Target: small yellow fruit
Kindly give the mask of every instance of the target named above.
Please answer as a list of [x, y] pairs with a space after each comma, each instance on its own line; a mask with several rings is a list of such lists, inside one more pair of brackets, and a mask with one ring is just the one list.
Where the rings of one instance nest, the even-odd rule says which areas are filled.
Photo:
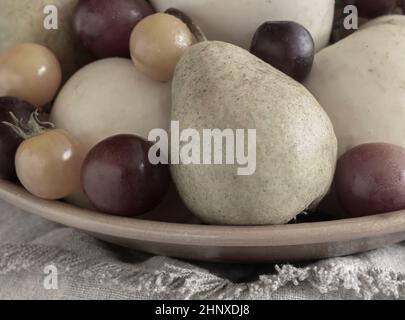
[[131, 56], [136, 68], [149, 77], [155, 80], [165, 82], [170, 81], [173, 77], [176, 66], [183, 54], [193, 43], [193, 36], [187, 25], [177, 18], [171, 15], [162, 13], [158, 13], [144, 18], [133, 30], [130, 41], [130, 46]]
[[35, 44], [28, 43], [21, 44], [13, 48], [0, 57], [0, 96], [13, 96], [24, 100], [39, 108], [43, 107], [53, 100], [61, 83], [62, 74], [61, 67], [57, 58], [48, 48]]
[[53, 200], [61, 199], [71, 194], [80, 188], [80, 176], [81, 168], [84, 158], [79, 142], [65, 131], [58, 129], [53, 129], [24, 141], [17, 150], [16, 159], [16, 170], [18, 178], [24, 187], [31, 193], [36, 196], [44, 199]]

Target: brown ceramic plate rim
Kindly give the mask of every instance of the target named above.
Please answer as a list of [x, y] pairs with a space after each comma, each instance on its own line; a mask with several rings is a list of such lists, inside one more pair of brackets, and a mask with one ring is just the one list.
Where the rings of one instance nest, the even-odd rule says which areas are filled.
[[22, 209], [57, 223], [92, 233], [141, 241], [156, 242], [171, 244], [184, 245], [218, 247], [267, 247], [288, 246], [346, 241], [370, 238], [399, 233], [405, 231], [405, 211], [401, 211], [366, 217], [333, 221], [272, 226], [216, 226], [170, 223], [118, 217], [82, 209], [63, 202], [42, 200], [30, 194], [21, 187], [12, 183], [0, 180], [0, 198]]

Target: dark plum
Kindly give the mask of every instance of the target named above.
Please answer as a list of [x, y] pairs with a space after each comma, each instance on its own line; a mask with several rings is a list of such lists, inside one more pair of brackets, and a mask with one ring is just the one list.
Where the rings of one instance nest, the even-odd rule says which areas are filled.
[[375, 18], [384, 15], [389, 14], [395, 8], [397, 4], [397, 0], [344, 0], [345, 5], [351, 5], [351, 4], [356, 6], [358, 10], [359, 16], [367, 18]]
[[251, 53], [298, 81], [303, 81], [311, 71], [314, 59], [315, 49], [314, 41], [309, 31], [301, 25], [294, 22], [281, 21], [279, 22], [267, 22], [259, 27], [254, 36], [251, 47]]
[[16, 178], [15, 167], [15, 155], [17, 150], [23, 139], [16, 134], [10, 127], [2, 123], [3, 121], [12, 122], [10, 111], [19, 119], [22, 119], [27, 122], [31, 114], [36, 109], [30, 104], [17, 98], [11, 97], [0, 97], [0, 179], [13, 180]]
[[358, 146], [347, 152], [339, 159], [336, 172], [335, 183], [338, 197], [342, 205], [350, 217], [357, 217], [390, 212], [405, 209], [405, 149], [399, 146], [383, 143], [371, 143]]
[[155, 165], [151, 164], [148, 157], [149, 150], [152, 145], [151, 143], [133, 135], [118, 135], [107, 139], [96, 145], [89, 153], [84, 162], [82, 170], [82, 182], [84, 190], [89, 199], [97, 209], [110, 214], [129, 217], [143, 214], [151, 210], [158, 205], [168, 191], [170, 180], [169, 166], [161, 164]]
[[129, 44], [131, 32], [141, 19], [156, 12], [146, 0], [79, 0], [74, 12], [73, 25], [75, 31], [85, 48], [95, 55], [101, 58], [112, 57], [129, 57]]

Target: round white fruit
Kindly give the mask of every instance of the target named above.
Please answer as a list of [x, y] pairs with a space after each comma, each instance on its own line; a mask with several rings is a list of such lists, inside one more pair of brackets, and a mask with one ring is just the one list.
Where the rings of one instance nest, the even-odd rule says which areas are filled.
[[405, 146], [405, 58], [403, 54], [405, 50], [405, 16], [394, 16], [381, 18], [364, 26], [361, 30], [318, 53], [315, 58], [315, 62], [312, 71], [305, 84], [327, 112], [333, 123], [339, 144], [339, 156], [350, 149], [363, 143], [384, 142]]
[[150, 131], [157, 128], [168, 129], [170, 119], [171, 103], [171, 85], [154, 81], [137, 71], [129, 59], [117, 58], [109, 58], [92, 63], [79, 70], [65, 85], [59, 94], [52, 109], [51, 120], [58, 127], [66, 130], [77, 138], [82, 144], [86, 153], [96, 144], [108, 137], [118, 134], [135, 134], [147, 139]]
[[254, 34], [258, 27], [265, 22], [285, 20], [298, 22], [304, 26], [311, 32], [318, 50], [326, 46], [329, 42], [332, 29], [335, 5], [335, 0], [224, 0], [150, 0], [157, 10], [164, 11], [170, 8], [180, 9], [192, 18], [203, 30], [206, 34], [209, 40], [219, 40], [227, 42], [249, 49]]

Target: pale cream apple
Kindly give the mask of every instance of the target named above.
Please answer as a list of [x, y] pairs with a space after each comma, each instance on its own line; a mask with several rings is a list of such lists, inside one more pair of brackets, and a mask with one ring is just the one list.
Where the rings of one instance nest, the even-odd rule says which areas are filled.
[[335, 5], [335, 0], [225, 0], [150, 0], [157, 10], [164, 11], [169, 8], [175, 8], [183, 11], [193, 19], [203, 30], [206, 34], [209, 40], [219, 40], [231, 43], [242, 47], [246, 49], [250, 47], [251, 41], [255, 32], [260, 25], [267, 21], [275, 21], [286, 20], [298, 22], [303, 25], [311, 32], [318, 50], [326, 46], [329, 42], [332, 29]]

